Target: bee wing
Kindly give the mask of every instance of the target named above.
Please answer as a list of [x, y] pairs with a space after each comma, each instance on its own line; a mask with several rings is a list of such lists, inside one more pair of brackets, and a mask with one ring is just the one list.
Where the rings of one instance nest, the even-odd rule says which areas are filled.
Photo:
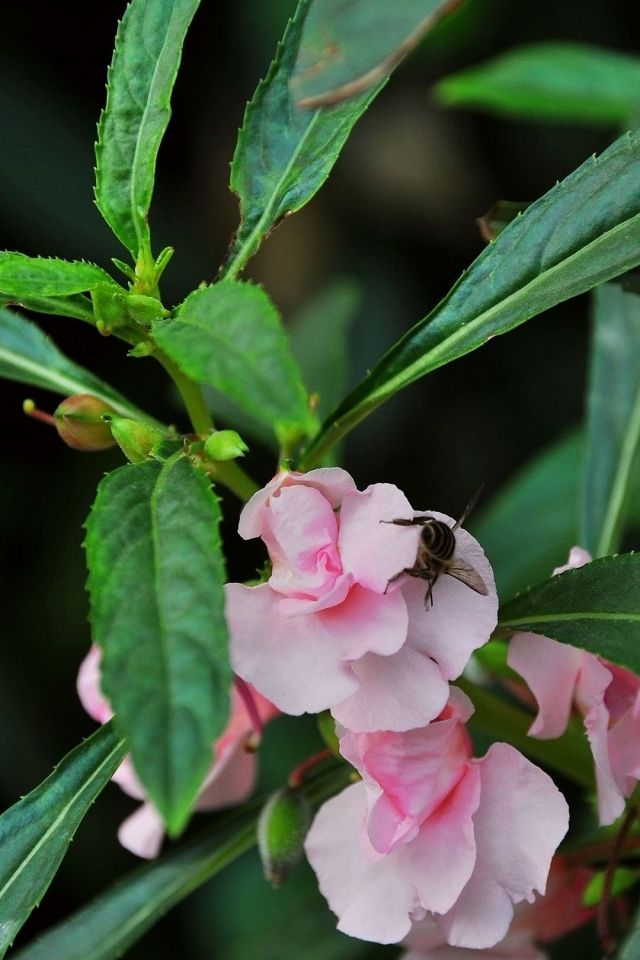
[[476, 592], [484, 596], [488, 595], [488, 590], [481, 576], [473, 567], [462, 560], [458, 559], [446, 567], [446, 573], [465, 584]]
[[464, 522], [474, 508], [482, 492], [484, 486], [483, 482], [476, 491], [467, 505], [461, 516], [459, 518], [454, 525], [452, 529], [455, 531], [464, 524]]

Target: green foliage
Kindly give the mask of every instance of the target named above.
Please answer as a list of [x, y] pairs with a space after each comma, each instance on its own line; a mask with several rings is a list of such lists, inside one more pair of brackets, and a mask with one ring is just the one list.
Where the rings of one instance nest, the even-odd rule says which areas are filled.
[[[256, 841], [256, 823], [261, 804], [253, 802], [227, 815], [220, 816], [210, 830], [158, 860], [131, 873], [96, 900], [16, 954], [16, 960], [116, 960], [171, 908], [254, 845]], [[346, 786], [349, 778], [349, 767], [343, 764], [319, 776], [305, 788], [305, 794], [313, 807]]]
[[0, 958], [4, 955], [33, 908], [37, 906], [50, 884], [80, 823], [93, 802], [120, 764], [126, 752], [124, 741], [116, 736], [108, 723], [68, 754], [42, 784], [7, 810], [0, 818], [0, 842], [2, 850], [2, 861], [0, 869]]
[[632, 921], [629, 935], [621, 946], [617, 956], [617, 960], [637, 960], [640, 956], [640, 909], [636, 911]]
[[640, 621], [640, 554], [631, 553], [595, 560], [583, 567], [567, 571], [544, 582], [515, 598], [501, 608], [499, 621], [502, 626], [513, 630], [534, 632], [584, 649], [637, 672], [640, 670], [640, 646], [637, 641]]
[[267, 295], [260, 287], [248, 283], [226, 280], [215, 285], [194, 291], [185, 301], [172, 318], [157, 322], [152, 329], [154, 338], [163, 351], [190, 377], [200, 383], [211, 385], [232, 399], [242, 410], [274, 428], [281, 442], [286, 443], [314, 430], [316, 422], [309, 410], [308, 399], [280, 317]]
[[[619, 867], [615, 870], [611, 890], [611, 897], [615, 898], [637, 884], [640, 879], [640, 871], [636, 869], [631, 869], [624, 867]], [[586, 907], [596, 907], [602, 898], [606, 871], [599, 871], [594, 874], [583, 895], [583, 902]]]
[[0, 253], [0, 295], [19, 300], [23, 298], [57, 298], [85, 292], [105, 283], [115, 286], [115, 282], [106, 272], [96, 265], [80, 261], [69, 261], [53, 258], [34, 258], [18, 253], [4, 251]]
[[476, 107], [500, 114], [524, 118], [614, 126], [630, 124], [640, 108], [640, 58], [584, 44], [551, 42], [517, 48], [488, 62], [445, 78], [436, 87], [437, 96], [443, 104], [462, 107]]
[[378, 93], [381, 85], [346, 104], [327, 110], [306, 111], [296, 107], [290, 88], [290, 81], [299, 45], [302, 26], [312, 0], [299, 0], [296, 11], [288, 26], [266, 78], [259, 85], [246, 110], [231, 168], [231, 188], [239, 196], [241, 222], [221, 272], [225, 276], [234, 278], [258, 249], [262, 241], [284, 216], [299, 210], [312, 198], [327, 178], [354, 125]]
[[107, 384], [67, 358], [35, 324], [14, 312], [0, 309], [0, 377], [42, 388], [66, 396], [82, 393], [88, 393], [104, 401], [120, 414], [149, 422], [150, 418]]
[[625, 292], [619, 285], [605, 284], [595, 289], [590, 378], [588, 397], [588, 417], [584, 489], [582, 498], [580, 543], [595, 556], [605, 555], [617, 549], [629, 496], [640, 431], [640, 295]]
[[490, 338], [508, 331], [545, 310], [627, 270], [640, 262], [640, 135], [619, 137], [600, 157], [591, 158], [532, 205], [484, 250], [445, 298], [427, 317], [418, 323], [391, 347], [366, 377], [327, 420], [305, 454], [304, 463], [308, 467], [360, 420], [399, 390], [425, 374], [485, 344]]
[[128, 737], [136, 771], [172, 833], [177, 833], [187, 821], [200, 785], [212, 761], [212, 742], [226, 725], [231, 675], [228, 660], [223, 587], [225, 576], [218, 531], [219, 505], [205, 478], [196, 472], [186, 458], [177, 456], [162, 464], [152, 460], [122, 467], [103, 478], [87, 526], [86, 542], [93, 637], [103, 650], [102, 686], [117, 715], [116, 723]]
[[312, 0], [305, 23], [292, 81], [292, 88], [300, 106], [311, 108], [333, 104], [365, 91], [391, 71], [433, 25], [455, 5], [451, 0], [397, 0], [392, 4], [385, 0]]
[[260, 813], [257, 832], [258, 846], [266, 880], [274, 886], [280, 886], [288, 877], [293, 868], [303, 855], [303, 844], [311, 822], [311, 811], [306, 797], [301, 790], [288, 787], [274, 792], [263, 807]]
[[96, 146], [96, 203], [105, 220], [118, 238], [135, 258], [150, 252], [148, 217], [153, 192], [156, 161], [160, 144], [170, 118], [170, 98], [178, 69], [185, 35], [199, 4], [198, 0], [132, 0], [119, 26], [114, 54], [108, 77], [107, 103], [100, 120], [98, 142]]
[[493, 568], [499, 595], [503, 600], [549, 576], [553, 568], [565, 562], [570, 548], [578, 542], [578, 524], [577, 509], [585, 447], [583, 434], [575, 432], [552, 445], [520, 470], [509, 483], [477, 516], [471, 515], [467, 525], [482, 545]]

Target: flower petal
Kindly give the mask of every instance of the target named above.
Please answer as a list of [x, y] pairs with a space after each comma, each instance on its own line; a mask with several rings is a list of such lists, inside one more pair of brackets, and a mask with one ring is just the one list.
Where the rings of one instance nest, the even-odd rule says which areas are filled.
[[76, 683], [78, 696], [84, 709], [93, 719], [102, 724], [108, 721], [113, 716], [113, 712], [108, 701], [101, 691], [101, 673], [100, 669], [101, 649], [94, 643], [80, 665]]
[[397, 518], [410, 519], [414, 513], [405, 495], [394, 484], [380, 483], [369, 486], [364, 492], [355, 492], [344, 499], [340, 513], [339, 547], [344, 571], [352, 574], [355, 580], [370, 590], [380, 593], [385, 593], [390, 579], [405, 568], [415, 565], [418, 545], [419, 527], [399, 526], [387, 522]]
[[567, 727], [577, 681], [584, 657], [583, 651], [569, 645], [533, 633], [516, 633], [509, 643], [508, 665], [525, 680], [538, 703], [539, 712], [529, 730], [529, 735], [543, 739], [551, 739], [561, 736]]
[[343, 498], [357, 489], [355, 483], [349, 474], [341, 468], [332, 467], [330, 468], [320, 468], [304, 473], [281, 471], [263, 488], [255, 493], [244, 507], [240, 517], [238, 532], [243, 539], [249, 539], [260, 536], [262, 531], [263, 512], [271, 496], [276, 496], [281, 487], [298, 484], [315, 488], [323, 494], [333, 508], [340, 506]]
[[584, 715], [584, 724], [594, 760], [600, 825], [608, 825], [614, 822], [623, 812], [625, 804], [624, 798], [614, 778], [609, 755], [609, 712], [605, 703], [605, 693], [612, 680], [612, 674], [596, 656], [584, 652], [576, 689], [576, 700], [579, 708]]
[[[407, 601], [410, 616], [408, 642], [415, 648], [434, 658], [440, 666], [445, 677], [450, 680], [456, 679], [463, 671], [473, 651], [487, 642], [497, 623], [498, 600], [492, 570], [481, 546], [466, 530], [458, 529], [455, 534], [456, 544], [454, 559], [471, 566], [481, 577], [488, 591], [487, 595], [480, 594], [466, 584], [449, 575], [440, 575], [433, 588], [431, 605], [425, 609], [425, 582], [406, 577], [401, 590]], [[453, 526], [453, 519], [435, 511], [428, 511], [428, 515]]]
[[219, 760], [215, 762], [202, 786], [195, 805], [195, 810], [214, 810], [239, 804], [248, 798], [254, 788], [256, 776], [256, 755], [245, 751], [245, 736], [238, 739], [231, 750], [227, 750]]
[[346, 699], [331, 708], [334, 718], [345, 727], [356, 732], [365, 732], [378, 730], [405, 731], [428, 723], [440, 714], [448, 699], [449, 685], [432, 659], [405, 644], [399, 651], [390, 656], [379, 656], [369, 653], [351, 664], [352, 669], [359, 682], [359, 689]]
[[348, 788], [322, 806], [315, 818], [305, 842], [305, 850], [310, 863], [317, 875], [320, 889], [333, 911], [339, 918], [338, 929], [351, 936], [380, 943], [396, 943], [410, 931], [410, 915], [416, 904], [413, 886], [400, 850], [383, 857], [376, 854], [368, 843], [364, 830], [366, 811], [366, 788], [361, 782]]
[[474, 821], [477, 856], [474, 872], [454, 907], [437, 921], [450, 943], [459, 946], [478, 948], [491, 947], [506, 936], [513, 914], [513, 904], [525, 900], [532, 901], [536, 889], [544, 894], [551, 858], [567, 830], [569, 819], [566, 801], [549, 777], [508, 744], [496, 743], [478, 764], [481, 777], [481, 799]]
[[153, 806], [145, 802], [132, 814], [123, 821], [118, 831], [118, 839], [123, 847], [139, 857], [147, 859], [154, 859], [159, 853], [165, 833], [163, 821]]

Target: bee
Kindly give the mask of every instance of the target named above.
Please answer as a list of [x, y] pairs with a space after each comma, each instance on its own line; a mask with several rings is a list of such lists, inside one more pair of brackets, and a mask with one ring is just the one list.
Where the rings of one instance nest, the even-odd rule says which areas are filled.
[[389, 521], [379, 521], [402, 526], [421, 526], [417, 556], [414, 566], [402, 569], [388, 581], [387, 587], [402, 576], [406, 575], [424, 580], [428, 583], [425, 598], [425, 609], [433, 605], [433, 589], [439, 577], [446, 574], [462, 582], [480, 595], [488, 596], [488, 589], [479, 573], [469, 564], [460, 558], [454, 559], [456, 544], [455, 532], [463, 523], [473, 508], [479, 495], [480, 489], [474, 496], [460, 517], [452, 527], [443, 521], [429, 515], [419, 515], [409, 519], [396, 519]]

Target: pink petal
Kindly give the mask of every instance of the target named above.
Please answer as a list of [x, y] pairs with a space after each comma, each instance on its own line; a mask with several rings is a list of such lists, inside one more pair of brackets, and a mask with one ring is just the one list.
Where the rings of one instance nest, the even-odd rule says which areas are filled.
[[345, 660], [352, 638], [337, 629], [335, 618], [328, 617], [336, 608], [324, 613], [295, 617], [281, 617], [278, 612], [279, 596], [266, 584], [251, 588], [230, 582], [226, 587], [227, 604], [226, 608], [231, 640], [231, 659], [234, 670], [284, 712], [296, 715], [306, 712], [318, 712], [344, 699], [357, 689], [357, 680]]
[[94, 643], [80, 665], [77, 680], [77, 690], [79, 698], [85, 710], [93, 719], [102, 724], [108, 721], [114, 715], [109, 703], [101, 691], [101, 674], [100, 669], [101, 651]]
[[547, 960], [547, 955], [535, 947], [530, 934], [511, 929], [507, 937], [493, 948], [485, 950], [474, 950], [448, 945], [441, 931], [432, 917], [428, 916], [423, 920], [415, 923], [404, 944], [413, 948], [409, 952], [401, 954], [399, 960]]
[[609, 723], [609, 713], [605, 703], [605, 692], [612, 679], [612, 675], [602, 663], [593, 655], [584, 653], [576, 690], [576, 700], [580, 709], [584, 714], [584, 723], [594, 760], [598, 800], [599, 818], [600, 825], [607, 825], [614, 822], [622, 813], [625, 805], [624, 798], [614, 778], [610, 763], [608, 735]]
[[595, 909], [583, 907], [584, 892], [594, 876], [593, 871], [583, 866], [568, 867], [560, 854], [553, 858], [549, 874], [545, 896], [537, 899], [531, 904], [521, 904], [516, 910], [516, 917], [512, 929], [527, 931], [540, 942], [551, 942], [589, 921], [595, 915]]
[[431, 912], [444, 913], [454, 905], [473, 872], [476, 861], [476, 840], [474, 836], [474, 817], [481, 799], [481, 786], [480, 773], [476, 765], [469, 765], [455, 788], [450, 792], [441, 806], [424, 821], [415, 840], [402, 849], [412, 874], [421, 905]]
[[344, 570], [351, 573], [357, 582], [375, 592], [384, 593], [391, 578], [406, 567], [414, 566], [417, 553], [419, 528], [399, 526], [386, 522], [397, 518], [410, 519], [414, 513], [404, 494], [392, 484], [380, 483], [368, 487], [364, 492], [355, 492], [343, 501], [340, 513], [339, 547]]
[[118, 831], [118, 839], [123, 847], [139, 857], [147, 859], [154, 859], [158, 855], [165, 834], [163, 822], [153, 806], [149, 803], [143, 803], [136, 811], [123, 821]]
[[571, 548], [567, 564], [554, 568], [553, 575], [558, 575], [568, 570], [578, 568], [583, 566], [592, 561], [591, 553], [578, 546], [575, 546]]
[[[407, 577], [403, 582], [402, 591], [407, 601], [410, 619], [408, 641], [413, 647], [433, 657], [440, 666], [444, 676], [450, 680], [457, 678], [463, 671], [473, 651], [487, 642], [497, 623], [498, 600], [492, 570], [480, 545], [466, 530], [458, 529], [455, 534], [457, 547], [453, 558], [472, 566], [482, 579], [488, 591], [487, 596], [479, 594], [467, 585], [449, 575], [441, 575], [433, 588], [432, 605], [425, 609], [426, 584], [422, 581]], [[454, 521], [446, 515], [431, 510], [428, 515], [452, 525]]]
[[449, 687], [438, 666], [432, 659], [405, 644], [398, 652], [390, 656], [365, 655], [350, 665], [359, 683], [359, 689], [346, 699], [332, 707], [333, 716], [344, 726], [357, 733], [382, 729], [400, 731], [422, 726], [437, 717], [445, 706], [449, 693]]
[[276, 496], [281, 487], [300, 484], [320, 490], [333, 507], [338, 507], [346, 495], [356, 490], [355, 483], [349, 474], [340, 467], [315, 469], [304, 474], [300, 473], [283, 471], [279, 473], [263, 488], [255, 493], [245, 506], [240, 517], [238, 532], [242, 538], [249, 539], [260, 536], [262, 531], [263, 513], [271, 497]]
[[316, 599], [331, 588], [342, 569], [337, 545], [338, 523], [330, 503], [318, 490], [302, 485], [282, 487], [278, 495], [270, 501], [269, 509], [265, 511], [262, 526], [262, 536], [267, 546], [272, 563], [272, 574], [269, 580], [271, 588], [285, 595]]
[[640, 694], [638, 694], [635, 701], [620, 718], [608, 731], [608, 751], [612, 772], [616, 783], [621, 793], [626, 797], [632, 793], [640, 777]]
[[133, 765], [130, 755], [127, 755], [112, 777], [112, 781], [116, 783], [126, 794], [134, 799], [142, 801], [146, 800], [146, 795], [141, 783], [138, 778]]
[[479, 948], [491, 947], [506, 936], [513, 913], [513, 903], [533, 899], [534, 890], [544, 892], [551, 859], [568, 827], [568, 808], [564, 798], [547, 775], [507, 744], [497, 743], [491, 747], [485, 758], [476, 762], [481, 774], [481, 794], [480, 805], [474, 819], [477, 859], [473, 875], [452, 910], [437, 921], [451, 943], [459, 946]]
[[305, 841], [305, 850], [310, 863], [317, 875], [320, 889], [333, 911], [339, 918], [338, 929], [351, 936], [380, 943], [394, 943], [400, 941], [410, 930], [410, 913], [417, 906], [412, 882], [402, 858], [403, 849], [384, 857], [377, 856], [368, 843], [364, 830], [366, 810], [366, 787], [358, 782], [324, 804], [318, 812]]
[[232, 749], [226, 751], [224, 757], [215, 762], [202, 786], [195, 806], [195, 810], [214, 810], [236, 805], [246, 800], [253, 791], [256, 777], [256, 755], [246, 751], [244, 745], [245, 737], [237, 740]]
[[529, 730], [529, 735], [544, 739], [551, 739], [561, 736], [567, 726], [576, 686], [584, 656], [584, 652], [576, 648], [536, 634], [526, 633], [516, 633], [509, 643], [508, 663], [527, 683], [539, 706], [539, 712]]

